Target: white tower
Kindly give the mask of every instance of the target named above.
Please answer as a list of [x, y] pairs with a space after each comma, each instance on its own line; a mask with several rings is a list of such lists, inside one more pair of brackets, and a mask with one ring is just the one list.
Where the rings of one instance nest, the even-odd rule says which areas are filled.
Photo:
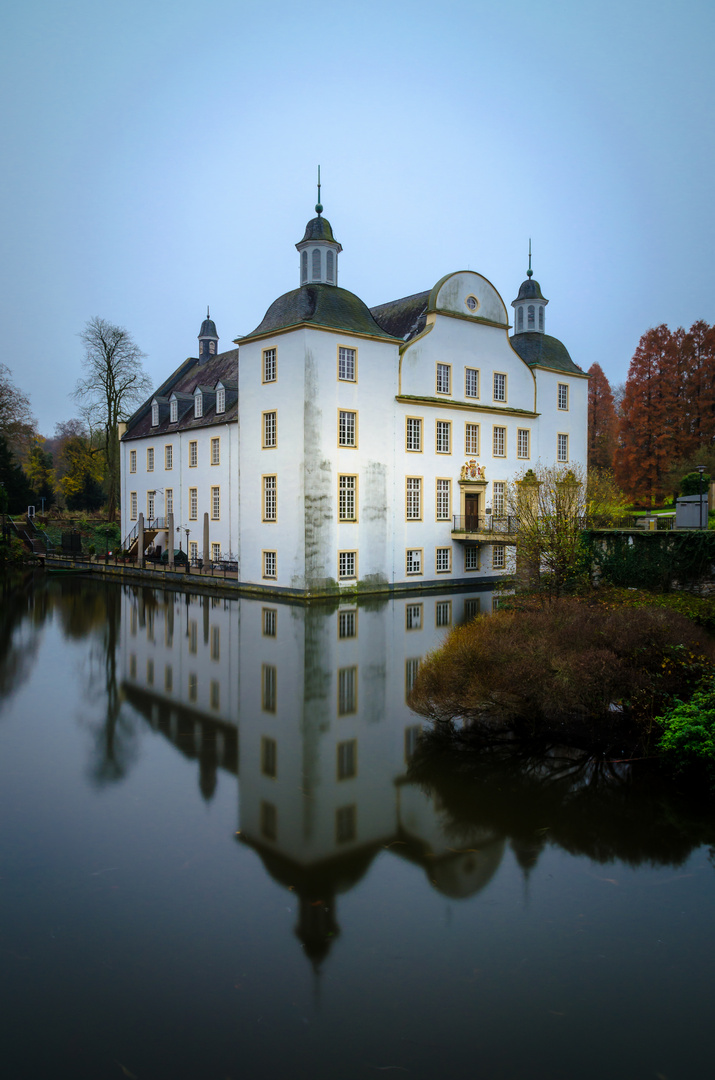
[[320, 168], [318, 174], [318, 200], [315, 209], [318, 216], [308, 222], [303, 239], [295, 246], [300, 254], [300, 286], [315, 283], [338, 285], [338, 255], [343, 247], [335, 240], [330, 223], [321, 216], [323, 209], [320, 200]]
[[543, 297], [539, 283], [533, 279], [533, 272], [531, 266], [531, 241], [529, 241], [529, 267], [527, 273], [527, 278], [520, 286], [517, 298], [511, 303], [515, 310], [515, 334], [530, 332], [545, 333], [545, 307], [549, 301]]

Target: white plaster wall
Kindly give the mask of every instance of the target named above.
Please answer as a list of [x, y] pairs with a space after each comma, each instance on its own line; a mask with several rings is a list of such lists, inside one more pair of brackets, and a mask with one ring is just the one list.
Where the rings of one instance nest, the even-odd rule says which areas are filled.
[[[546, 465], [557, 464], [557, 434], [561, 433], [569, 435], [569, 465], [579, 464], [585, 471], [587, 464], [588, 382], [586, 377], [548, 370], [536, 369], [538, 407], [540, 412], [535, 458]], [[558, 386], [561, 382], [569, 387], [569, 408], [565, 411], [558, 409]]]

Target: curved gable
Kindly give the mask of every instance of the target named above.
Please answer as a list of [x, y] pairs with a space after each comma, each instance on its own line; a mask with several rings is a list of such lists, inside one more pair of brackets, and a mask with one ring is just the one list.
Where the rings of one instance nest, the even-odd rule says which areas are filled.
[[[508, 328], [508, 317], [505, 304], [495, 287], [483, 275], [470, 271], [460, 271], [447, 275], [437, 282], [431, 291], [428, 304], [428, 311], [450, 315], [476, 321], [483, 321]], [[468, 301], [471, 296], [476, 302], [476, 307], [470, 307]]]

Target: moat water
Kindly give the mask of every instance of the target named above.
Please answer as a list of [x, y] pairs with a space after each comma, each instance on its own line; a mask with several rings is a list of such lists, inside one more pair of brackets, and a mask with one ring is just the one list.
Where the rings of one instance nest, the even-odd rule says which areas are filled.
[[593, 771], [564, 754], [558, 764], [431, 758], [405, 699], [421, 660], [457, 622], [492, 608], [492, 594], [476, 591], [327, 606], [183, 595], [74, 578], [18, 576], [3, 580], [0, 617], [0, 962], [1, 1072], [9, 1080], [240, 1080], [357, 1080], [375, 1077], [595, 1080], [691, 1080], [712, 1076], [711, 1036], [715, 982], [715, 816], [683, 792], [638, 779], [617, 764]]

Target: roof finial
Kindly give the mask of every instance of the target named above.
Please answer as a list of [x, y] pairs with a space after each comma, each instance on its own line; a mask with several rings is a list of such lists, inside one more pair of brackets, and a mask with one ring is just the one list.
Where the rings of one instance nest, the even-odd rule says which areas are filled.
[[318, 200], [315, 209], [318, 215], [322, 214], [323, 208], [320, 199], [321, 182], [320, 179], [320, 165], [318, 165], [318, 181], [317, 185], [318, 189]]
[[528, 279], [533, 276], [533, 271], [531, 267], [531, 237], [529, 240], [529, 266], [527, 272]]
[[211, 318], [210, 317], [209, 305], [207, 305], [207, 319]]

